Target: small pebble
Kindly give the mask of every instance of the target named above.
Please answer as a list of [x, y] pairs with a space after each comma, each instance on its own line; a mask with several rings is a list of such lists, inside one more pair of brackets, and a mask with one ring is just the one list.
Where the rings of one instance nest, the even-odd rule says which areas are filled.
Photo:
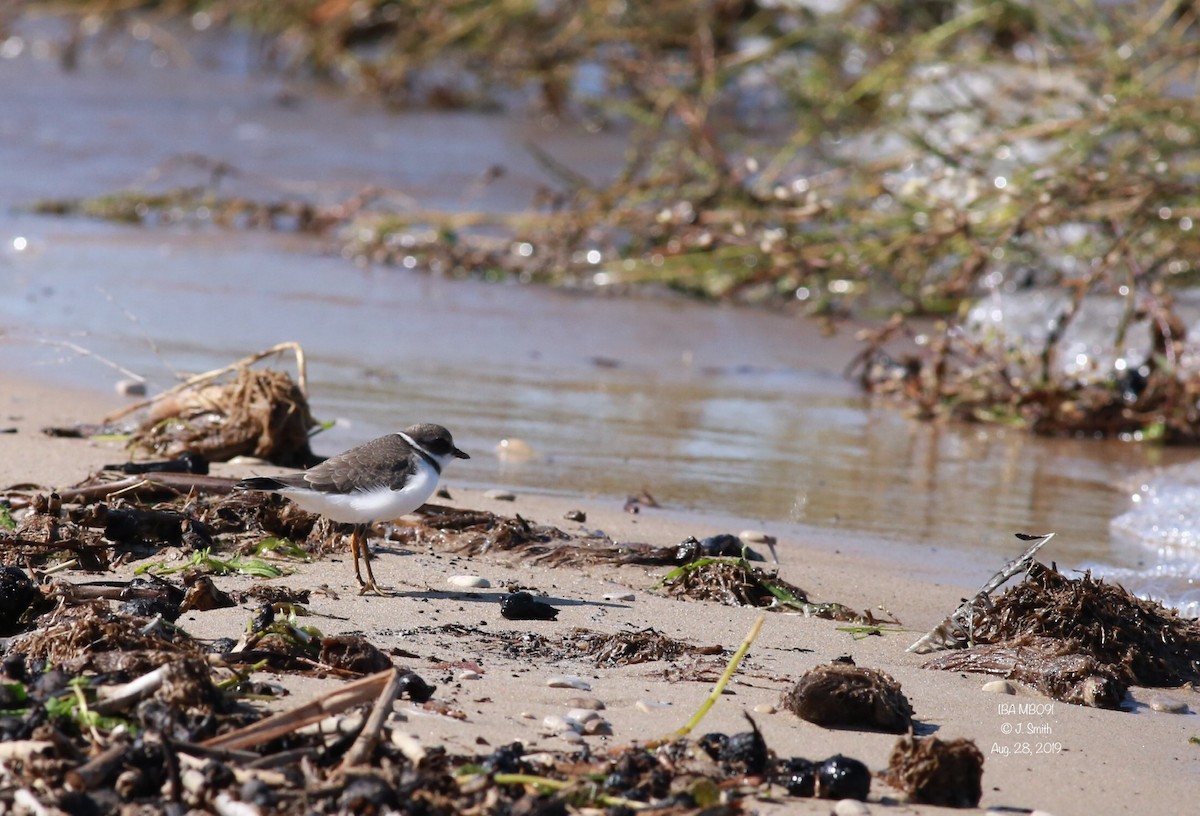
[[509, 491], [501, 489], [493, 489], [485, 492], [483, 497], [498, 501], [515, 501], [516, 495]]
[[583, 733], [590, 736], [595, 735], [612, 735], [613, 733], [611, 724], [603, 719], [598, 718], [587, 722], [583, 726]]
[[460, 671], [456, 676], [459, 681], [467, 680], [478, 680], [482, 678], [482, 675], [476, 671], [467, 669]]
[[146, 395], [147, 391], [146, 383], [142, 380], [130, 379], [122, 379], [115, 384], [116, 392], [124, 396], [135, 397], [142, 397]]
[[985, 683], [981, 688], [983, 692], [996, 693], [1012, 695], [1016, 694], [1016, 688], [1012, 683], [1006, 680], [996, 680]]
[[1189, 709], [1187, 704], [1179, 700], [1165, 696], [1159, 695], [1151, 698], [1148, 702], [1149, 707], [1153, 710], [1166, 713], [1179, 714], [1187, 714]]
[[547, 686], [554, 688], [572, 688], [584, 691], [591, 691], [591, 685], [578, 676], [552, 676], [547, 681]]
[[580, 734], [573, 731], [567, 731], [557, 734], [558, 738], [570, 744], [579, 745], [586, 743], [584, 737]]
[[563, 517], [566, 520], [576, 522], [586, 522], [586, 515], [583, 511], [577, 510], [568, 510]]
[[597, 698], [587, 697], [572, 697], [564, 701], [566, 706], [575, 709], [587, 709], [597, 711], [606, 709], [606, 704]]
[[869, 807], [864, 803], [858, 800], [852, 799], [842, 799], [835, 804], [833, 812], [836, 816], [866, 816], [871, 813]]
[[600, 719], [600, 715], [595, 710], [582, 708], [574, 708], [567, 711], [566, 718], [569, 720], [583, 725], [593, 720]]
[[567, 718], [556, 714], [551, 714], [543, 718], [542, 724], [544, 729], [550, 733], [559, 734], [570, 731], [577, 732], [582, 731], [582, 725], [571, 721]]
[[536, 719], [536, 715], [532, 712], [526, 711], [522, 711], [519, 716], [523, 719]]
[[603, 595], [603, 599], [606, 601], [627, 602], [634, 601], [636, 597], [634, 592], [622, 592], [620, 593], [607, 593]]
[[519, 438], [507, 438], [500, 441], [494, 448], [498, 460], [508, 462], [521, 462], [528, 461], [534, 458], [536, 454], [533, 448], [525, 441]]
[[465, 575], [456, 575], [448, 578], [448, 583], [459, 587], [468, 588], [487, 588], [491, 586], [491, 582], [487, 579], [481, 576]]
[[641, 711], [647, 713], [670, 708], [672, 704], [670, 702], [639, 700], [635, 704], [636, 708]]
[[776, 706], [769, 704], [759, 704], [755, 706], [753, 710], [757, 713], [766, 714], [773, 714], [777, 712]]

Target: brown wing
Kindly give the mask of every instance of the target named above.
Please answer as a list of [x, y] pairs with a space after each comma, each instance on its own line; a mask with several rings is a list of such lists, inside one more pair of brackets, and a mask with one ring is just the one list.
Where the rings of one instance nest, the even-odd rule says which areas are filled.
[[384, 486], [395, 489], [402, 487], [407, 478], [415, 472], [415, 461], [410, 459], [411, 447], [396, 433], [376, 439], [331, 458], [292, 479], [317, 491], [342, 493], [363, 491]]

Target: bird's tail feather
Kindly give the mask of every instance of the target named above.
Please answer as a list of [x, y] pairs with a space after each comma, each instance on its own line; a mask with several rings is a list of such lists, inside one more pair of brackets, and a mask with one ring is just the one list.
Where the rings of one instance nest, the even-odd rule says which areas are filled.
[[234, 485], [234, 489], [243, 490], [268, 491], [276, 491], [287, 487], [288, 485], [279, 479], [271, 477], [251, 477], [239, 481]]

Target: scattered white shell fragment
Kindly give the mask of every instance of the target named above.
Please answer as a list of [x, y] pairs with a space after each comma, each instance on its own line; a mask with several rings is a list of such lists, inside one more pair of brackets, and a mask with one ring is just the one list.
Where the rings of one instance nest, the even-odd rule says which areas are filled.
[[996, 693], [1012, 695], [1016, 693], [1016, 688], [1012, 683], [1006, 680], [994, 680], [986, 683], [980, 688], [983, 692]]
[[1152, 710], [1166, 713], [1181, 714], [1188, 713], [1188, 705], [1182, 701], [1162, 695], [1157, 695], [1148, 701], [1148, 705]]
[[491, 586], [491, 582], [484, 577], [471, 575], [456, 575], [448, 578], [447, 582], [458, 587], [469, 588], [487, 588]]
[[466, 680], [478, 680], [482, 678], [482, 675], [476, 671], [468, 669], [464, 669], [457, 673], [456, 678], [461, 681]]
[[522, 711], [519, 716], [523, 719], [536, 719], [536, 715], [532, 712], [528, 711]]
[[776, 713], [778, 709], [773, 705], [768, 703], [755, 705], [753, 710], [757, 713], [766, 714], [772, 714]]
[[516, 496], [513, 492], [501, 489], [492, 489], [484, 492], [484, 497], [490, 499], [498, 501], [515, 501]]
[[584, 691], [590, 691], [591, 687], [589, 683], [577, 676], [553, 676], [547, 679], [547, 686], [554, 688], [572, 688]]
[[649, 713], [659, 710], [670, 708], [672, 704], [666, 701], [657, 701], [639, 700], [635, 702], [635, 707], [642, 712]]
[[536, 454], [533, 448], [525, 441], [519, 438], [507, 438], [501, 440], [494, 448], [498, 460], [506, 462], [524, 462], [533, 459]]
[[853, 799], [842, 799], [835, 804], [833, 812], [836, 816], [866, 816], [871, 813], [869, 807], [863, 802]]
[[634, 601], [636, 597], [635, 593], [631, 592], [620, 592], [616, 593], [607, 593], [603, 595], [603, 600], [613, 602], [625, 602]]

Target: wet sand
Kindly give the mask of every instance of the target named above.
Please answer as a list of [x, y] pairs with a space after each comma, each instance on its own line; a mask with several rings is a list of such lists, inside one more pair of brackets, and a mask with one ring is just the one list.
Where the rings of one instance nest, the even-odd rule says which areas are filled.
[[[462, 720], [427, 713], [407, 702], [396, 705], [401, 727], [427, 745], [445, 745], [450, 751], [477, 754], [517, 739], [536, 749], [574, 750], [563, 738], [544, 733], [543, 717], [566, 714], [570, 697], [588, 696], [603, 700], [612, 735], [585, 737], [594, 752], [665, 736], [687, 722], [760, 612], [755, 610], [668, 599], [651, 589], [666, 570], [604, 567], [573, 569], [534, 567], [508, 554], [467, 558], [377, 540], [376, 577], [396, 591], [392, 597], [358, 596], [347, 556], [306, 565], [277, 583], [314, 589], [309, 622], [326, 634], [361, 632], [379, 648], [413, 654], [395, 661], [439, 686], [434, 698], [465, 714]], [[841, 751], [881, 771], [897, 738], [891, 734], [823, 729], [783, 711], [765, 712], [806, 670], [848, 653], [858, 665], [882, 669], [900, 681], [918, 720], [941, 739], [972, 738], [985, 756], [982, 809], [1044, 810], [1055, 814], [1180, 812], [1200, 791], [1200, 750], [1187, 739], [1200, 733], [1195, 714], [1175, 715], [1152, 711], [1145, 702], [1163, 694], [1200, 708], [1196, 691], [1133, 689], [1126, 711], [1114, 712], [1055, 703], [1024, 689], [1014, 697], [981, 692], [987, 677], [923, 670], [923, 658], [904, 649], [952, 610], [971, 589], [896, 573], [896, 566], [839, 550], [836, 536], [796, 538], [767, 527], [780, 536], [781, 575], [820, 601], [837, 601], [861, 610], [884, 606], [913, 632], [856, 640], [837, 623], [772, 612], [728, 692], [701, 723], [697, 733], [745, 731], [743, 712], [752, 714], [776, 754], [820, 759]], [[56, 488], [80, 481], [100, 465], [123, 457], [116, 444], [47, 438], [38, 431], [42, 426], [95, 420], [121, 401], [3, 376], [0, 380], [0, 428], [16, 429], [0, 435], [0, 485], [29, 482]], [[663, 545], [761, 524], [653, 508], [630, 515], [616, 502], [518, 492], [515, 502], [502, 502], [457, 485], [452, 466], [444, 482], [456, 507], [490, 510], [572, 530], [601, 529], [614, 539]], [[546, 666], [506, 656], [483, 636], [447, 637], [449, 624], [486, 633], [529, 632], [569, 642], [573, 626], [607, 633], [648, 627], [695, 645], [722, 645], [725, 655], [600, 670], [585, 656]], [[508, 622], [499, 616], [499, 598], [510, 583], [529, 589], [561, 609], [556, 622]], [[185, 615], [178, 623], [200, 639], [240, 633], [252, 610], [237, 608]], [[289, 708], [343, 681], [264, 673], [261, 678], [290, 690], [274, 707]], [[899, 803], [900, 793], [874, 780], [869, 805], [873, 813], [937, 813], [942, 809]], [[830, 802], [787, 798], [749, 804], [760, 812], [829, 813]], [[590, 683], [590, 692], [546, 687], [548, 676], [574, 674]], [[462, 591], [446, 583], [449, 575], [485, 576], [492, 588]], [[216, 577], [221, 589], [248, 586], [250, 578]], [[246, 475], [250, 465], [219, 465], [217, 474]], [[570, 508], [587, 512], [584, 525], [563, 520]], [[605, 600], [605, 594], [632, 592], [635, 600]], [[103, 577], [73, 573], [69, 579], [82, 582]], [[478, 670], [478, 679], [463, 679], [464, 667]], [[977, 578], [982, 584], [992, 569], [985, 565]]]

